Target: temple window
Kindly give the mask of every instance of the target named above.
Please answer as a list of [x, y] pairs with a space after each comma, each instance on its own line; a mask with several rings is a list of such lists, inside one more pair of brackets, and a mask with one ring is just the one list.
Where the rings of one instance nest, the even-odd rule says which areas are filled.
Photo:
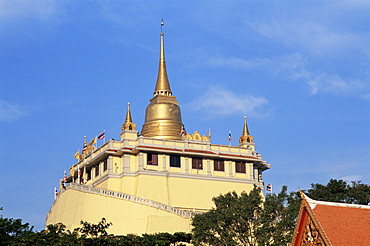
[[108, 168], [107, 162], [106, 158], [103, 162], [103, 171], [106, 171]]
[[246, 164], [243, 162], [236, 162], [235, 165], [236, 173], [246, 173]]
[[158, 165], [158, 154], [150, 153], [148, 153], [147, 156], [147, 164], [150, 165]]
[[192, 158], [192, 169], [203, 169], [202, 160], [202, 158]]
[[95, 168], [95, 176], [96, 178], [99, 174], [99, 166], [98, 164]]
[[214, 171], [223, 171], [225, 170], [224, 165], [224, 160], [216, 160], [218, 159], [214, 160]]
[[170, 155], [170, 167], [181, 167], [180, 158], [180, 156], [176, 155]]
[[91, 169], [88, 169], [87, 172], [87, 181], [91, 179]]

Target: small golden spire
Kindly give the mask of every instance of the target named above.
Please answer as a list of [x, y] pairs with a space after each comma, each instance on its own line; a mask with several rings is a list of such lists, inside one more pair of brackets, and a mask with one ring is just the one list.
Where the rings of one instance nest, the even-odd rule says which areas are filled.
[[162, 31], [162, 27], [164, 24], [163, 17], [161, 23], [160, 44], [160, 57], [158, 75], [155, 90], [153, 94], [156, 95], [165, 95], [170, 96], [172, 95], [166, 69], [165, 55], [164, 52], [164, 34]]
[[244, 123], [242, 136], [239, 139], [239, 143], [252, 143], [253, 141], [253, 137], [249, 135], [249, 132], [247, 124], [246, 116], [244, 116]]
[[136, 130], [136, 124], [132, 123], [132, 119], [130, 109], [130, 103], [128, 103], [128, 107], [127, 110], [125, 123], [122, 125], [122, 129], [123, 131], [126, 130], [134, 130], [132, 131]]
[[126, 123], [132, 123], [132, 119], [130, 109], [130, 103], [128, 103], [128, 106], [126, 116]]

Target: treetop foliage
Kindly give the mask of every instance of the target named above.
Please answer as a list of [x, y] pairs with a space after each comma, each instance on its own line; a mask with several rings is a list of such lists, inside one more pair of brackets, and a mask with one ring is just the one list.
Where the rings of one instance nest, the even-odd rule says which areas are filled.
[[62, 223], [52, 224], [48, 225], [46, 229], [39, 232], [33, 232], [33, 227], [29, 227], [28, 223], [22, 224], [21, 219], [4, 219], [0, 218], [0, 245], [14, 246], [17, 245], [45, 245], [68, 246], [103, 246], [107, 245], [112, 246], [117, 245], [132, 246], [130, 245], [145, 246], [156, 246], [185, 245], [180, 242], [190, 242], [191, 238], [191, 233], [178, 232], [173, 234], [168, 233], [144, 234], [141, 236], [131, 234], [124, 236], [117, 236], [110, 234], [106, 231], [112, 224], [104, 218], [97, 224], [92, 224], [85, 221], [80, 221], [81, 227], [77, 228], [72, 231], [66, 230], [66, 226]]
[[221, 195], [213, 199], [215, 207], [208, 212], [196, 215], [193, 220], [193, 238], [192, 243], [195, 245], [228, 245], [232, 246], [241, 245], [287, 245], [291, 240], [292, 235], [299, 208], [300, 198], [297, 192], [287, 193], [287, 188], [285, 185], [279, 194], [268, 194], [264, 200], [259, 189], [255, 189], [248, 193], [244, 192], [239, 195], [235, 192], [230, 192], [224, 195]]
[[357, 204], [368, 205], [370, 202], [370, 185], [366, 184], [362, 184], [361, 181], [353, 181], [349, 183], [343, 180], [330, 179], [326, 185], [318, 184], [311, 184], [311, 188], [304, 192], [311, 198], [315, 200], [334, 202], [344, 203]]

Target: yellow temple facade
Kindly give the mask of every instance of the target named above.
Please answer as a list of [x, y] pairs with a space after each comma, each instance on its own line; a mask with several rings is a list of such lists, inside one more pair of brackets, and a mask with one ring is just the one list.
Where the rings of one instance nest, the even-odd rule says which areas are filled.
[[70, 167], [66, 182], [50, 209], [46, 219], [46, 224], [62, 223], [70, 230], [80, 226], [80, 220], [96, 223], [103, 217], [114, 224], [109, 228], [109, 233], [120, 235], [132, 233], [136, 234], [166, 232], [172, 233], [180, 231], [191, 232], [191, 218], [197, 213], [205, 212], [213, 206], [212, 198], [230, 191], [242, 192], [251, 190], [255, 187], [259, 187], [263, 190], [262, 172], [270, 167], [255, 150], [255, 144], [247, 126], [246, 117], [241, 125], [242, 132], [238, 146], [211, 144], [210, 136], [202, 135], [197, 131], [192, 134], [186, 132], [182, 121], [180, 108], [176, 99], [172, 94], [167, 74], [164, 53], [164, 34], [160, 32], [160, 58], [158, 76], [153, 97], [146, 110], [145, 120], [141, 132], [137, 131], [132, 119], [129, 104], [119, 141], [111, 139], [98, 148], [94, 145], [96, 139], [85, 146], [84, 150], [76, 155], [78, 161]]

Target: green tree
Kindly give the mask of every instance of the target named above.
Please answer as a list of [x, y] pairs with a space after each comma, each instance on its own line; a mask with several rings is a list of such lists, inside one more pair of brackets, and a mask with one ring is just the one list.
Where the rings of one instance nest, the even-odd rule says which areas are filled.
[[328, 201], [333, 202], [348, 203], [368, 205], [370, 202], [370, 186], [366, 184], [362, 184], [361, 181], [352, 181], [350, 184], [343, 180], [330, 179], [326, 185], [318, 184], [311, 184], [311, 188], [304, 192], [311, 198], [315, 200]]
[[80, 239], [79, 240], [79, 236], [76, 231], [72, 233], [68, 230], [65, 230], [65, 226], [61, 223], [56, 223], [58, 224], [52, 225], [53, 224], [48, 225], [46, 229], [36, 233], [28, 234], [21, 239], [22, 245], [44, 245], [65, 246], [72, 246], [83, 245]]
[[265, 200], [262, 198], [261, 191], [254, 189], [249, 193], [243, 192], [240, 196], [236, 193], [232, 192], [213, 198], [215, 207], [208, 212], [196, 215], [193, 220], [193, 235], [192, 242], [196, 245], [228, 245], [232, 246], [237, 245], [286, 245], [290, 242], [298, 212], [300, 200], [297, 193], [293, 193], [287, 194], [287, 188], [285, 185], [279, 194], [270, 194], [266, 196]]
[[23, 224], [21, 219], [5, 218], [0, 218], [0, 245], [13, 245], [13, 241], [15, 243], [28, 234], [33, 233], [33, 227], [34, 226], [30, 227], [29, 223], [27, 223]]
[[111, 222], [107, 222], [105, 218], [101, 218], [103, 219], [97, 224], [93, 224], [86, 221], [80, 221], [80, 225], [81, 223], [82, 227], [74, 229], [76, 230], [75, 231], [82, 233], [83, 236], [94, 238], [100, 237], [104, 237], [108, 236], [107, 230], [112, 224]]
[[56, 246], [92, 246], [97, 245], [102, 246], [109, 245], [140, 246], [138, 245], [147, 246], [181, 246], [183, 242], [190, 242], [191, 238], [191, 233], [177, 232], [173, 234], [168, 233], [146, 234], [141, 236], [130, 234], [126, 236], [116, 236], [108, 233], [107, 230], [112, 224], [102, 217], [102, 220], [96, 224], [90, 223], [86, 221], [81, 221], [81, 227], [77, 228], [72, 232], [66, 229], [65, 225], [61, 223], [53, 224], [48, 225], [46, 229], [39, 232], [32, 232], [33, 227], [29, 227], [29, 223], [23, 224], [20, 219], [0, 219], [0, 245], [15, 246], [21, 245], [26, 246], [31, 246], [35, 245], [42, 246], [47, 246], [51, 245]]
[[368, 205], [370, 202], [370, 185], [365, 184], [361, 184], [361, 181], [352, 181], [350, 187], [349, 186], [348, 197], [347, 202], [357, 204]]
[[263, 206], [263, 212], [261, 216], [261, 226], [258, 228], [259, 232], [257, 240], [259, 245], [288, 245], [291, 241], [300, 205], [301, 200], [300, 196], [298, 192], [293, 192], [287, 193], [287, 186], [283, 186], [281, 190], [278, 194], [267, 194], [264, 201]]

